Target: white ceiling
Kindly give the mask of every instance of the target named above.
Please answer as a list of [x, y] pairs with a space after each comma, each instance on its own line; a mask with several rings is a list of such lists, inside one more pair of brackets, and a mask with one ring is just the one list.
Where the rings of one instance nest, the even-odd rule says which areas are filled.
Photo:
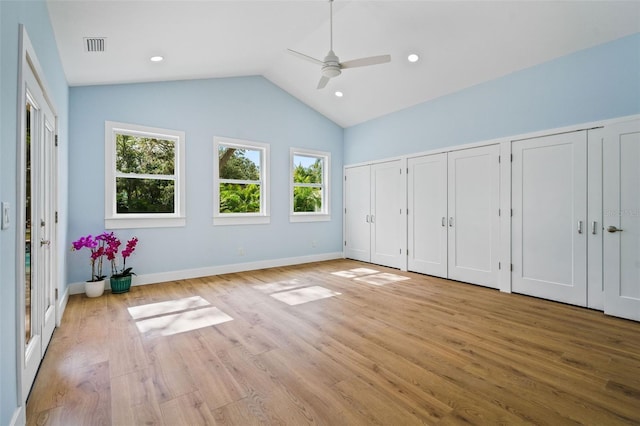
[[[286, 53], [288, 47], [323, 60], [329, 48], [329, 6], [326, 0], [140, 1], [48, 0], [50, 16], [66, 76], [71, 86], [254, 75], [261, 75], [343, 127], [347, 127], [586, 48], [607, 42], [640, 31], [640, 2], [596, 1], [398, 1], [336, 0], [334, 4], [334, 50], [342, 61], [380, 54], [391, 54], [392, 63], [346, 70], [321, 90], [315, 89], [321, 73], [319, 67]], [[84, 52], [83, 37], [106, 37], [106, 51], [101, 54]], [[422, 59], [413, 65], [405, 59], [410, 52], [418, 53]], [[162, 55], [166, 59], [159, 64], [148, 61], [152, 55]], [[345, 93], [343, 99], [333, 96], [336, 89]]]

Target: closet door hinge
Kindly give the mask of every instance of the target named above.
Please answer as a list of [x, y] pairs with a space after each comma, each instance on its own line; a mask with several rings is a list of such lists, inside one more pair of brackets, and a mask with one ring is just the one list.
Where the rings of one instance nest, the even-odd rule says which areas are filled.
[[55, 215], [55, 220], [54, 220], [57, 225], [58, 221], [58, 213], [56, 210]]
[[513, 264], [510, 264], [510, 271], [513, 271]]
[[55, 300], [58, 300], [58, 290], [56, 287], [55, 292]]
[[498, 209], [498, 216], [501, 216], [501, 209]]
[[55, 142], [55, 147], [58, 147], [58, 136], [56, 133], [55, 137], [55, 141], [54, 144]]
[[344, 242], [344, 246], [348, 245], [347, 244], [346, 239]]
[[501, 262], [499, 262], [498, 265], [498, 269], [501, 270]]
[[406, 254], [408, 257], [409, 253], [409, 249], [406, 250]]
[[499, 154], [498, 159], [498, 163], [501, 163], [501, 157]]

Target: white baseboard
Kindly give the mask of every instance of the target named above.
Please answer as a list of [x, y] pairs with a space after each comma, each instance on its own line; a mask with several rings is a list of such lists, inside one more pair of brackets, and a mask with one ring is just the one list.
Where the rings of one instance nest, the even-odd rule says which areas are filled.
[[69, 287], [67, 287], [63, 290], [62, 295], [62, 297], [58, 299], [58, 304], [56, 313], [57, 315], [56, 322], [56, 326], [59, 327], [61, 323], [62, 319], [69, 297], [70, 292], [69, 291]]
[[[315, 262], [339, 259], [344, 257], [342, 252], [335, 252], [316, 255], [258, 261], [224, 265], [193, 269], [150, 274], [137, 275], [133, 281], [132, 286], [152, 284], [187, 279], [255, 270]], [[68, 284], [67, 299], [69, 294], [80, 294], [85, 292], [84, 287], [84, 282], [77, 282]]]
[[10, 422], [9, 423], [10, 426], [22, 426], [26, 424], [25, 410], [24, 409], [25, 405], [23, 405], [16, 408]]

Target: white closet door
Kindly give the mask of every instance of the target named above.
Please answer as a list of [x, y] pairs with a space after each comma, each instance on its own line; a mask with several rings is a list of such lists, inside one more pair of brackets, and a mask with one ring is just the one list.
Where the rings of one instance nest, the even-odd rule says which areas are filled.
[[437, 154], [408, 159], [408, 228], [408, 269], [412, 271], [447, 278], [447, 153]]
[[498, 158], [500, 150], [498, 145], [489, 146], [451, 152], [448, 155], [448, 275], [452, 279], [481, 285], [498, 289], [499, 223], [499, 183], [500, 174]]
[[630, 319], [640, 321], [640, 143], [640, 119], [605, 127], [605, 136], [603, 153], [604, 223], [604, 270], [605, 298], [604, 307], [605, 313]]
[[587, 135], [584, 131], [518, 141], [512, 144], [513, 161], [512, 170], [512, 258], [513, 264], [512, 291], [520, 293], [582, 306], [586, 306], [587, 288], [586, 281], [587, 237]]
[[399, 268], [401, 267], [401, 246], [402, 218], [402, 200], [401, 193], [402, 183], [401, 164], [399, 160], [371, 165], [371, 179], [372, 183], [371, 192], [371, 262], [382, 265]]
[[371, 192], [370, 175], [370, 167], [368, 166], [345, 168], [345, 253], [345, 257], [366, 262], [370, 262], [370, 196]]

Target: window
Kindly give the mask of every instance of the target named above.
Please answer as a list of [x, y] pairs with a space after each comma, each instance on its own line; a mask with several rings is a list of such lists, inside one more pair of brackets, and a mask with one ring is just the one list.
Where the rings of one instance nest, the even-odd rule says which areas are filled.
[[269, 145], [262, 143], [215, 137], [214, 142], [214, 152], [216, 156], [214, 163], [214, 225], [259, 224], [269, 223], [269, 169]]
[[152, 227], [165, 227], [184, 226], [186, 222], [185, 213], [184, 144], [185, 136], [184, 132], [106, 121], [105, 126], [105, 225], [106, 229]]
[[290, 152], [291, 175], [290, 222], [325, 221], [330, 220], [329, 199], [329, 186], [330, 154], [326, 152], [315, 151], [292, 148]]

